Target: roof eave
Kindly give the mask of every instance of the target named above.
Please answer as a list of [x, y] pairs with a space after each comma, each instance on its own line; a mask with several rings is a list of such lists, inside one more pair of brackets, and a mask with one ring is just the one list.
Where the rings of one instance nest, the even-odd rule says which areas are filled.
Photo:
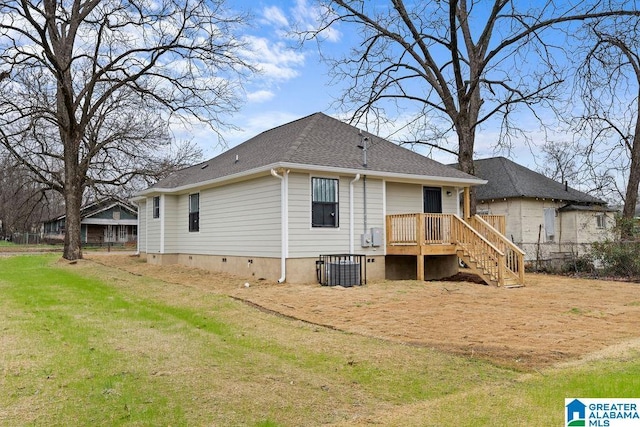
[[285, 162], [278, 162], [271, 164], [262, 166], [237, 173], [213, 179], [170, 188], [158, 188], [152, 187], [136, 194], [129, 200], [134, 201], [140, 201], [149, 196], [154, 195], [189, 192], [187, 191], [218, 185], [227, 182], [231, 182], [241, 180], [253, 176], [267, 173], [272, 169], [285, 168], [283, 169], [304, 170], [348, 175], [365, 174], [373, 177], [382, 178], [386, 178], [404, 181], [427, 181], [444, 185], [463, 186], [473, 186], [486, 184], [488, 181], [477, 178], [463, 178], [410, 174], [399, 173], [362, 169], [346, 168]]

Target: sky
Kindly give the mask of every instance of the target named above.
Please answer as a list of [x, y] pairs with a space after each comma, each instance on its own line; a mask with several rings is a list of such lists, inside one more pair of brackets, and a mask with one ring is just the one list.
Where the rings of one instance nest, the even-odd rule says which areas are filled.
[[[341, 85], [330, 81], [327, 66], [321, 59], [316, 45], [310, 42], [301, 47], [290, 37], [289, 31], [293, 25], [309, 27], [315, 23], [314, 9], [311, 5], [312, 0], [226, 0], [231, 8], [251, 13], [252, 18], [243, 39], [248, 46], [246, 57], [260, 69], [261, 73], [252, 77], [245, 85], [245, 102], [238, 113], [234, 114], [230, 121], [240, 128], [223, 132], [224, 145], [218, 144], [218, 139], [213, 132], [202, 125], [186, 129], [173, 129], [177, 138], [193, 140], [201, 147], [205, 158], [212, 158], [227, 149], [245, 141], [261, 132], [317, 112], [344, 119], [334, 107], [334, 100], [341, 95]], [[477, 133], [475, 158], [483, 158], [504, 155], [527, 167], [536, 170], [541, 159], [536, 159], [530, 146], [516, 142], [514, 150], [508, 153], [496, 152], [494, 148], [499, 135], [499, 128], [488, 126]], [[343, 26], [337, 26], [328, 33], [322, 45], [323, 52], [330, 55], [339, 53], [358, 39]], [[444, 163], [453, 163], [458, 160], [452, 155], [439, 150], [418, 149], [421, 153]], [[533, 119], [528, 128], [534, 140], [542, 144], [546, 138]], [[403, 138], [402, 132], [390, 127], [378, 135], [395, 142]], [[527, 119], [523, 117], [523, 122], [519, 124], [527, 129]]]
[[[303, 24], [313, 22], [314, 17], [306, 0], [271, 1], [255, 0], [227, 0], [227, 4], [242, 11], [248, 11], [252, 16], [250, 27], [246, 29], [244, 41], [247, 45], [245, 56], [261, 71], [244, 84], [245, 98], [240, 111], [231, 117], [231, 122], [241, 129], [224, 131], [222, 135], [226, 143], [222, 147], [213, 133], [205, 126], [197, 126], [191, 129], [180, 129], [175, 133], [178, 138], [193, 138], [203, 149], [205, 158], [213, 157], [226, 149], [245, 141], [261, 132], [317, 112], [321, 112], [335, 116], [335, 112], [331, 107], [333, 98], [339, 96], [339, 89], [330, 85], [326, 64], [321, 61], [317, 49], [311, 44], [300, 47], [287, 33], [294, 23]], [[336, 34], [336, 40], [326, 45], [333, 50], [340, 46], [340, 38]]]

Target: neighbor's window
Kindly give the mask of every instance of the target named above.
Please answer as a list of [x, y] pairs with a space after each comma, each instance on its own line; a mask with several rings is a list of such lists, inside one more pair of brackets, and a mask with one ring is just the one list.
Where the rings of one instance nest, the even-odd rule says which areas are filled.
[[339, 227], [338, 214], [338, 179], [316, 178], [312, 178], [312, 227]]
[[189, 195], [189, 232], [195, 232], [199, 231], [199, 193]]
[[160, 216], [160, 198], [159, 196], [155, 196], [154, 198], [153, 196], [153, 218], [159, 218]]
[[555, 228], [556, 208], [544, 208], [544, 224], [546, 239], [546, 241], [550, 242], [555, 240]]
[[596, 214], [596, 227], [599, 229], [605, 229], [606, 227], [606, 215], [603, 213], [598, 213], [600, 214]]

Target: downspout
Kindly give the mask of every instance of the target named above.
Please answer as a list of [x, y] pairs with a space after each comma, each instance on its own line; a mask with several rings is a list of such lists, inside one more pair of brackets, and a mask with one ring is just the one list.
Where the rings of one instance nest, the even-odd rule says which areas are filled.
[[[161, 211], [160, 220], [160, 246], [159, 250], [161, 254], [165, 254], [165, 213], [165, 196], [164, 194], [160, 196], [160, 213]], [[152, 213], [153, 211], [153, 205], [152, 207]], [[153, 203], [153, 198], [152, 201]]]
[[286, 279], [286, 259], [288, 255], [288, 175], [289, 171], [283, 171], [282, 176], [277, 173], [275, 169], [271, 169], [271, 174], [275, 177], [281, 180], [281, 276], [278, 280], [278, 283], [283, 283]]
[[140, 208], [140, 204], [136, 202], [137, 206], [137, 216], [136, 241], [136, 250], [137, 248], [135, 255], [139, 256], [140, 254], [140, 241], [139, 237], [140, 233], [140, 215], [141, 217]]
[[145, 251], [144, 251], [148, 256], [149, 252], [148, 235], [149, 214], [149, 209], [148, 196], [145, 200], [145, 240], [144, 245]]
[[363, 212], [364, 232], [367, 233], [367, 190], [366, 185], [367, 179], [366, 181], [367, 176], [365, 174], [363, 177]]
[[349, 201], [350, 211], [349, 228], [350, 232], [349, 239], [349, 253], [352, 254], [354, 253], [354, 225], [355, 221], [354, 218], [355, 212], [354, 214], [355, 209], [354, 204], [354, 185], [360, 178], [360, 174], [356, 174], [355, 178], [350, 182]]

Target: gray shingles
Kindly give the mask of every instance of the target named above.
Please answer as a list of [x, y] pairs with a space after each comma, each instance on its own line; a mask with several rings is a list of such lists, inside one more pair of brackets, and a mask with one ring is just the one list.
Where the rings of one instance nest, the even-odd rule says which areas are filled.
[[486, 159], [474, 160], [475, 175], [489, 182], [485, 185], [477, 188], [477, 200], [484, 200], [519, 197], [542, 198], [569, 201], [567, 202], [586, 203], [605, 204], [604, 201], [572, 188], [553, 180], [503, 157], [495, 157]]
[[362, 141], [357, 128], [321, 113], [316, 113], [266, 131], [231, 149], [214, 158], [194, 166], [181, 170], [162, 180], [152, 187], [168, 189], [196, 184], [240, 173], [278, 163], [289, 163], [313, 166], [320, 166], [351, 169], [370, 173], [381, 172], [409, 174], [471, 180], [475, 178], [456, 169], [442, 164], [366, 132], [361, 135], [369, 137], [368, 152], [368, 168], [363, 167], [363, 152], [358, 146]]

